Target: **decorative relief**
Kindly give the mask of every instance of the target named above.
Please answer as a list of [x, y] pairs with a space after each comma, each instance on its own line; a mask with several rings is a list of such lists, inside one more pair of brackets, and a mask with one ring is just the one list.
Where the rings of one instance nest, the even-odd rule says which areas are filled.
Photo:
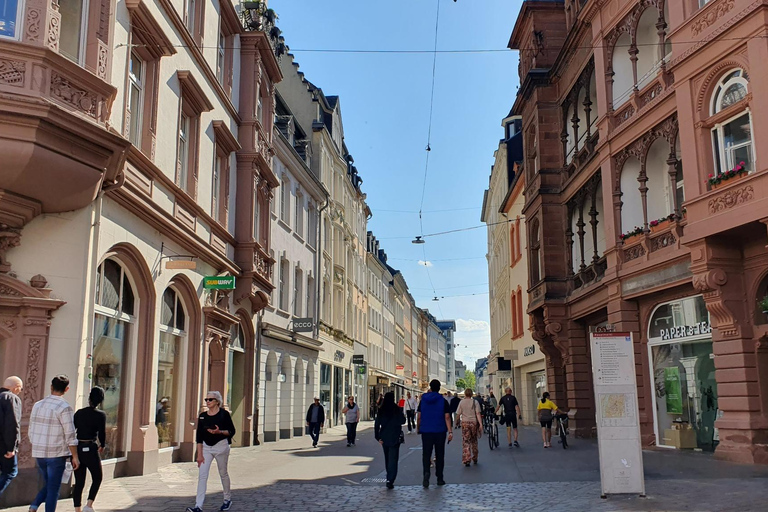
[[621, 125], [635, 114], [635, 110], [634, 106], [630, 106], [630, 107], [621, 112], [616, 118], [617, 126]]
[[60, 31], [61, 14], [55, 11], [49, 10], [50, 18], [48, 23], [46, 39], [46, 46], [57, 52], [59, 51]]
[[668, 232], [661, 235], [651, 239], [651, 253], [667, 247], [674, 245], [677, 239], [672, 232]]
[[692, 283], [696, 290], [703, 293], [717, 291], [719, 288], [727, 283], [727, 275], [723, 269], [717, 268], [693, 276]]
[[41, 366], [41, 352], [42, 338], [30, 338], [27, 361], [27, 373], [24, 385], [24, 393], [23, 406], [25, 411], [31, 411], [34, 404], [40, 396], [38, 389], [40, 385], [39, 378], [39, 374]]
[[30, 8], [27, 11], [25, 23], [25, 39], [30, 42], [36, 42], [40, 40], [41, 36], [40, 32], [41, 14], [40, 9]]
[[107, 79], [107, 72], [109, 52], [108, 47], [102, 40], [98, 40], [98, 46], [97, 69], [97, 76], [102, 79], [106, 81]]
[[5, 318], [0, 321], [5, 328], [10, 331], [14, 331], [17, 327], [17, 323], [15, 319], [9, 318]]
[[754, 192], [752, 184], [743, 187], [728, 191], [719, 196], [709, 200], [708, 205], [708, 210], [710, 214], [715, 214], [752, 200], [754, 197]]
[[637, 244], [624, 250], [624, 261], [631, 261], [640, 258], [646, 254], [645, 248], [641, 244]]
[[21, 233], [19, 229], [12, 228], [4, 224], [0, 224], [0, 273], [4, 273], [10, 271], [11, 265], [6, 258], [6, 251], [20, 245], [20, 241]]
[[0, 285], [0, 296], [9, 296], [20, 297], [22, 294], [18, 291], [5, 285]]
[[27, 318], [24, 323], [28, 326], [45, 326], [47, 327], [51, 325], [51, 323], [49, 320], [42, 318]]
[[85, 113], [95, 119], [97, 118], [97, 107], [99, 100], [95, 94], [86, 90], [77, 87], [66, 78], [53, 71], [51, 74], [51, 95]]
[[271, 282], [272, 274], [272, 265], [270, 261], [266, 258], [257, 252], [254, 256], [254, 264], [256, 272], [267, 280]]
[[653, 88], [641, 96], [640, 102], [642, 106], [648, 105], [657, 97], [662, 93], [663, 89], [662, 85], [658, 82]]
[[24, 84], [24, 77], [26, 69], [26, 63], [22, 61], [11, 60], [7, 59], [0, 59], [0, 84], [22, 87]]
[[724, 0], [713, 7], [703, 16], [698, 19], [692, 26], [691, 32], [694, 37], [714, 24], [717, 20], [733, 9], [735, 0]]

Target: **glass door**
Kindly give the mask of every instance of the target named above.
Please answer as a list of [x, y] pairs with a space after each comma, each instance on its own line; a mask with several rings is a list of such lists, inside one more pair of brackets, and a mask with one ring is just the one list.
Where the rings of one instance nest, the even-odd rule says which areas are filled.
[[344, 369], [340, 367], [334, 367], [333, 396], [333, 411], [334, 425], [344, 424], [341, 411], [343, 409], [345, 400], [343, 395], [344, 389]]

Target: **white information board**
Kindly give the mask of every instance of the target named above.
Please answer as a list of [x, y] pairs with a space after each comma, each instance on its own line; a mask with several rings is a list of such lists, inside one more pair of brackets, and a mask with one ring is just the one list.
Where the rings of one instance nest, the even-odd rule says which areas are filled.
[[632, 333], [598, 332], [590, 335], [600, 466], [602, 495], [628, 493], [645, 496], [643, 463], [639, 421], [634, 351]]

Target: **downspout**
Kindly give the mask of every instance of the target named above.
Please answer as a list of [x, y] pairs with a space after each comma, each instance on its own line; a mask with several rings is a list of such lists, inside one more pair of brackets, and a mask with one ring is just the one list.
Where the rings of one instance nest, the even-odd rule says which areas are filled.
[[260, 365], [261, 359], [261, 347], [262, 343], [261, 332], [261, 326], [263, 318], [264, 307], [257, 314], [254, 329], [255, 356], [256, 358], [254, 372], [254, 397], [253, 420], [253, 444], [256, 446], [260, 445], [258, 434], [260, 415], [259, 401], [260, 391], [260, 383], [261, 369]]
[[315, 296], [314, 313], [315, 319], [313, 331], [313, 335], [316, 340], [319, 336], [319, 314], [321, 286], [321, 276], [319, 275], [321, 258], [323, 258], [323, 242], [322, 238], [323, 212], [327, 209], [330, 204], [329, 193], [324, 189], [326, 197], [325, 200], [325, 204], [318, 210], [318, 219], [317, 228], [318, 232], [317, 241], [317, 257], [315, 261]]

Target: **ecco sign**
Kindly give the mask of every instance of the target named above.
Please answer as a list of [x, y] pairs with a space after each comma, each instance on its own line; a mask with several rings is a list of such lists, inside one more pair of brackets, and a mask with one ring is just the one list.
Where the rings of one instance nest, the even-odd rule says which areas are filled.
[[314, 328], [313, 318], [294, 318], [293, 323], [293, 331], [298, 333], [305, 332], [313, 332]]
[[535, 352], [535, 345], [531, 345], [524, 348], [524, 355], [525, 357], [533, 355]]

